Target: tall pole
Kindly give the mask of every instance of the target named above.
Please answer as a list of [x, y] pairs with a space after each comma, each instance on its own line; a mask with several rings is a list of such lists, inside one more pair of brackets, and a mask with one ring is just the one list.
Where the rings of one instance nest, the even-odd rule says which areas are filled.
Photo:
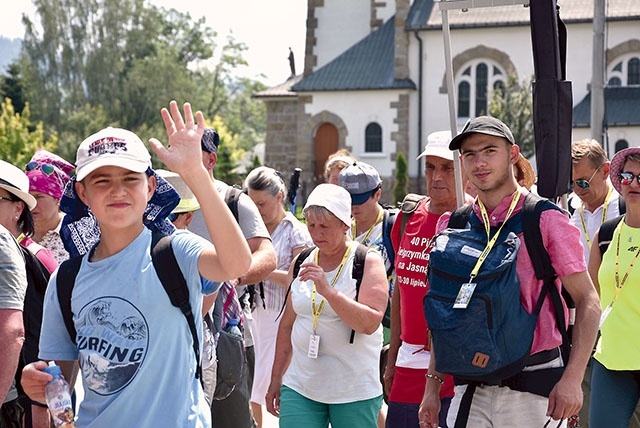
[[[604, 118], [604, 86], [605, 50], [604, 36], [605, 20], [605, 0], [594, 0], [594, 7], [593, 30], [593, 56], [592, 69], [591, 92], [591, 110], [590, 114], [591, 132], [591, 138], [597, 140], [604, 146], [603, 130]], [[608, 153], [608, 147], [604, 148]]]
[[[450, 35], [450, 28], [448, 18], [448, 10], [441, 8], [442, 24], [444, 47], [446, 74], [447, 91], [448, 97], [449, 112], [451, 135], [453, 139], [457, 134], [456, 97], [452, 61], [452, 57]], [[464, 196], [462, 175], [461, 164], [459, 158], [459, 152], [456, 150], [453, 157], [455, 182], [457, 202], [458, 207], [462, 206], [465, 202]]]

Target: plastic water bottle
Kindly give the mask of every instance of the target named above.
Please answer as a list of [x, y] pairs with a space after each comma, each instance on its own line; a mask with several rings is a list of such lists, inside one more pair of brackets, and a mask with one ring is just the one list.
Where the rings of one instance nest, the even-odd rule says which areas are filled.
[[56, 365], [54, 361], [50, 361], [48, 366], [44, 371], [50, 374], [54, 378], [45, 386], [46, 399], [48, 407], [53, 418], [55, 428], [75, 428], [73, 407], [68, 383], [62, 376], [60, 367]]
[[239, 327], [239, 323], [238, 319], [230, 318], [225, 329], [226, 332], [233, 334], [239, 337], [243, 337], [243, 335]]

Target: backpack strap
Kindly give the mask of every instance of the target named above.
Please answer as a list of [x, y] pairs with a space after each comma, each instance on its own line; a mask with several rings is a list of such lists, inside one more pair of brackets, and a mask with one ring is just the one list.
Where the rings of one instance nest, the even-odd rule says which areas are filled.
[[392, 245], [391, 238], [391, 231], [396, 220], [398, 211], [395, 209], [391, 209], [385, 208], [383, 216], [383, 229], [382, 231], [383, 245], [385, 248], [388, 258], [390, 262], [390, 266], [387, 270], [387, 278], [390, 278], [393, 272], [395, 264], [395, 253]]
[[57, 271], [56, 284], [56, 289], [60, 307], [64, 323], [70, 338], [75, 345], [76, 337], [77, 334], [73, 320], [73, 315], [71, 307], [71, 298], [76, 279], [82, 263], [82, 256], [78, 256], [64, 261], [59, 267]]
[[[355, 288], [356, 290], [355, 301], [358, 301], [360, 287], [362, 282], [366, 257], [368, 249], [360, 243], [356, 248], [354, 258], [352, 272], [352, 278], [356, 280]], [[349, 343], [353, 344], [355, 335], [355, 331], [352, 329]]]
[[[563, 338], [562, 351], [564, 360], [568, 361], [570, 346], [570, 338], [567, 330], [562, 302], [563, 298], [555, 285], [557, 275], [552, 265], [548, 252], [544, 246], [539, 224], [542, 212], [549, 209], [556, 209], [562, 212], [562, 210], [550, 201], [530, 192], [525, 198], [522, 213], [522, 221], [523, 233], [526, 247], [533, 265], [536, 277], [544, 282], [535, 310], [536, 315], [540, 312], [544, 299], [548, 292], [553, 305], [557, 326]], [[573, 305], [570, 296], [566, 293], [567, 306]]]
[[[298, 275], [301, 265], [304, 261], [311, 253], [316, 247], [312, 246], [304, 249], [299, 253], [295, 261], [293, 269], [293, 278], [292, 283]], [[291, 284], [289, 284], [286, 291], [283, 305], [282, 306], [276, 319], [277, 320], [283, 313], [286, 306], [286, 303], [291, 290]]]
[[235, 218], [237, 223], [239, 219], [238, 207], [238, 203], [241, 193], [242, 195], [242, 190], [232, 186], [231, 186], [226, 190], [225, 197], [225, 202]]
[[598, 233], [598, 246], [600, 253], [601, 258], [607, 250], [610, 243], [613, 238], [614, 231], [624, 216], [622, 215], [615, 218], [605, 221], [600, 227]]
[[401, 221], [400, 236], [403, 236], [405, 231], [407, 222], [413, 213], [417, 208], [422, 200], [427, 196], [410, 193], [406, 195], [401, 204], [401, 211], [403, 214]]
[[448, 227], [454, 229], [465, 229], [470, 218], [473, 208], [471, 204], [468, 204], [458, 208], [452, 212], [448, 223]]
[[154, 267], [162, 285], [168, 295], [173, 306], [178, 307], [186, 318], [193, 340], [193, 347], [196, 358], [197, 365], [196, 376], [202, 382], [202, 372], [199, 343], [195, 322], [195, 318], [189, 300], [189, 292], [187, 284], [171, 246], [171, 236], [162, 234], [158, 232], [152, 232], [151, 255]]
[[619, 194], [618, 198], [618, 202], [619, 214], [621, 215], [626, 214], [626, 203], [624, 199]]
[[[304, 249], [300, 252], [295, 262], [293, 270], [293, 279], [297, 278], [301, 265], [304, 261], [312, 252], [312, 251], [317, 247], [313, 246]], [[289, 291], [289, 289], [288, 288], [287, 295]], [[285, 300], [286, 302], [286, 297]]]

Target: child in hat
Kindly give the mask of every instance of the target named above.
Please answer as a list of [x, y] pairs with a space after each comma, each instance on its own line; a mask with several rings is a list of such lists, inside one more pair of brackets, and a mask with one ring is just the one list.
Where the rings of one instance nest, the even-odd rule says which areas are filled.
[[[171, 186], [151, 169], [150, 156], [142, 141], [133, 133], [121, 129], [107, 128], [87, 138], [78, 149], [73, 186], [68, 186], [61, 206], [67, 214], [63, 228], [63, 239], [71, 254], [84, 254], [71, 299], [74, 324], [77, 332], [76, 344], [71, 340], [65, 327], [53, 275], [47, 291], [40, 347], [40, 358], [62, 362], [68, 379], [73, 377], [68, 367], [80, 358], [85, 396], [78, 413], [77, 427], [131, 425], [138, 427], [176, 426], [189, 427], [209, 427], [210, 415], [196, 371], [198, 366], [188, 325], [179, 309], [172, 306], [153, 266], [150, 253], [152, 231], [174, 231], [167, 217], [180, 199]], [[194, 116], [188, 103], [184, 105], [184, 120], [176, 102], [172, 101], [169, 108], [161, 111], [169, 142], [166, 148], [156, 139], [149, 140], [153, 149], [166, 165], [181, 176], [199, 201], [213, 244], [189, 233], [174, 233], [171, 240], [173, 251], [189, 288], [191, 305], [202, 344], [201, 297], [209, 292], [200, 280], [200, 276], [217, 282], [243, 275], [251, 263], [249, 250], [234, 219], [208, 177], [201, 160], [200, 141], [204, 128], [204, 118], [200, 111]], [[44, 401], [44, 388], [51, 376], [41, 371], [47, 366], [42, 360], [24, 368], [22, 385], [33, 400]], [[218, 254], [214, 247], [223, 243], [226, 251]]]

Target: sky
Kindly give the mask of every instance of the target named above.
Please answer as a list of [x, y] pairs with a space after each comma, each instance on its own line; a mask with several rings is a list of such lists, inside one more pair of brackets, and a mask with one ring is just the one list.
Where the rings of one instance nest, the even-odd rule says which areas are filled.
[[[184, 0], [149, 0], [153, 4], [189, 13], [195, 19], [205, 16], [207, 24], [217, 32], [220, 38], [219, 44], [223, 44], [227, 35], [232, 34], [237, 42], [244, 42], [248, 47], [243, 56], [249, 63], [248, 67], [243, 67], [237, 71], [238, 76], [249, 77], [261, 81], [269, 86], [274, 86], [285, 81], [290, 75], [288, 58], [290, 46], [293, 50], [295, 58], [296, 72], [301, 73], [304, 66], [304, 48], [305, 44], [307, 0], [210, 0], [206, 1]], [[31, 0], [9, 0], [3, 2], [0, 18], [0, 36], [11, 38], [22, 38], [24, 31], [21, 19], [23, 13], [33, 17], [36, 11]]]

